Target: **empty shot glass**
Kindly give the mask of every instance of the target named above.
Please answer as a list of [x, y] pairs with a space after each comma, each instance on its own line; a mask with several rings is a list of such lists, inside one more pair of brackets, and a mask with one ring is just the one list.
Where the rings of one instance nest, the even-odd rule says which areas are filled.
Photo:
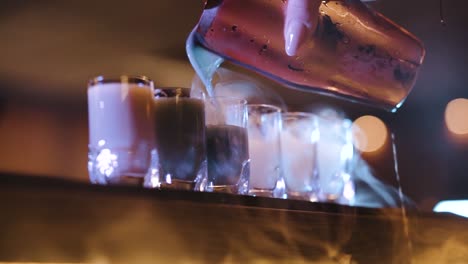
[[206, 178], [206, 156], [205, 133], [205, 120], [204, 103], [201, 99], [189, 98], [190, 91], [188, 88], [170, 87], [172, 88], [156, 88], [154, 95], [153, 108], [155, 140], [155, 147], [152, 152], [152, 156], [150, 169], [145, 180], [145, 187], [154, 188], [192, 190], [198, 190], [203, 179]]
[[287, 112], [282, 114], [281, 150], [282, 172], [285, 183], [285, 187], [288, 199], [295, 199], [313, 201], [318, 201], [319, 181], [319, 177], [317, 165], [317, 143], [319, 139], [319, 133], [317, 121], [317, 117], [311, 113], [299, 112]]
[[249, 181], [249, 162], [248, 139], [246, 127], [247, 123], [247, 104], [246, 100], [227, 97], [212, 97], [205, 100], [206, 126], [206, 138], [208, 169], [208, 175], [206, 185], [202, 189], [209, 192], [223, 192], [235, 194], [247, 194]]
[[248, 124], [247, 128], [249, 145], [250, 169], [249, 194], [255, 196], [274, 197], [274, 191], [280, 176], [281, 153], [280, 148], [281, 118], [281, 109], [275, 106], [266, 104], [248, 104]]
[[122, 76], [115, 78], [107, 78], [100, 76], [89, 81], [88, 88], [89, 143], [88, 164], [89, 176], [92, 183], [105, 185], [109, 184], [142, 185], [144, 177], [148, 169], [150, 161], [150, 153], [154, 143], [154, 136], [152, 126], [152, 104], [153, 82], [146, 77], [130, 76]]

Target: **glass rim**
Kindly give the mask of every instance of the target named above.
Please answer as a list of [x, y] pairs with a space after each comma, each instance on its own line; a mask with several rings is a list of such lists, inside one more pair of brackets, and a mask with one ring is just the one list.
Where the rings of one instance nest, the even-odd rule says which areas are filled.
[[316, 114], [308, 112], [305, 112], [296, 111], [292, 112], [285, 112], [281, 113], [281, 119], [283, 124], [283, 128], [286, 128], [288, 123], [290, 122], [294, 122], [295, 120], [299, 121], [300, 120], [305, 120], [310, 122], [313, 124], [314, 128], [319, 128], [319, 118]]
[[343, 116], [331, 116], [321, 115], [317, 115], [317, 117], [319, 124], [323, 125], [324, 124], [330, 124], [334, 126], [343, 128], [344, 129], [349, 129], [352, 127], [353, 123], [353, 121]]
[[103, 75], [100, 75], [90, 79], [88, 82], [88, 87], [91, 87], [100, 84], [119, 83], [134, 84], [150, 86], [152, 88], [154, 88], [154, 84], [152, 80], [148, 77], [143, 75], [128, 75], [112, 76], [108, 77]]
[[211, 97], [208, 97], [204, 98], [204, 101], [216, 102], [219, 100], [221, 100], [221, 102], [228, 102], [228, 103], [232, 102], [247, 106], [247, 100], [243, 98], [238, 97], [224, 96], [215, 96]]
[[247, 104], [248, 111], [249, 110], [252, 108], [260, 109], [259, 108], [271, 109], [273, 111], [266, 112], [269, 113], [283, 113], [282, 109], [279, 107], [274, 105], [268, 104]]
[[162, 86], [160, 87], [154, 87], [153, 98], [154, 100], [169, 99], [174, 98], [195, 99], [199, 99], [190, 97], [190, 94], [191, 88], [179, 86]]
[[312, 118], [316, 120], [320, 119], [319, 118], [319, 116], [313, 113], [307, 112], [294, 111], [292, 112], [282, 112], [281, 114], [283, 118], [286, 117], [303, 117]]
[[165, 89], [169, 90], [180, 89], [185, 90], [189, 90], [192, 88], [181, 86], [155, 86], [155, 89]]

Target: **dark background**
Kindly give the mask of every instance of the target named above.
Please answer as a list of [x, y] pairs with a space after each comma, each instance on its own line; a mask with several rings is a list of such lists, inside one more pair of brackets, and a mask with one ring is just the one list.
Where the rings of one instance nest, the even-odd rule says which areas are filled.
[[[86, 181], [87, 124], [86, 81], [96, 75], [141, 74], [150, 76], [158, 86], [190, 86], [193, 72], [185, 54], [185, 39], [201, 13], [203, 1], [113, 0], [93, 1], [89, 0], [61, 1], [1, 0], [0, 8], [0, 171], [52, 176]], [[468, 98], [468, 55], [466, 48], [468, 18], [465, 0], [445, 0], [443, 4], [446, 26], [441, 25], [439, 16], [440, 8], [439, 0], [379, 0], [372, 4], [376, 9], [420, 38], [426, 47], [426, 59], [415, 87], [404, 105], [395, 115], [382, 117], [395, 132], [403, 190], [424, 209], [430, 209], [438, 200], [452, 198], [468, 198], [468, 140], [451, 136], [445, 125], [444, 113], [447, 103], [456, 98]], [[322, 98], [294, 91], [279, 90], [291, 108], [305, 109]], [[388, 163], [389, 143], [381, 156], [367, 157], [378, 169], [389, 172], [392, 168]], [[343, 105], [351, 119], [367, 113], [367, 109]]]

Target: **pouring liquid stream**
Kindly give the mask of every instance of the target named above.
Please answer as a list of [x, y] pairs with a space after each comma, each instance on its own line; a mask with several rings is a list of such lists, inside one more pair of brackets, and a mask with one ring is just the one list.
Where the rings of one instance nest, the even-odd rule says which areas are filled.
[[[198, 76], [202, 82], [201, 89], [202, 95], [198, 95], [203, 98], [208, 97], [215, 97], [214, 89], [212, 81], [215, 73], [220, 66], [224, 61], [222, 57], [206, 49], [197, 42], [196, 37], [196, 33], [197, 25], [190, 34], [187, 40], [186, 45], [186, 51], [190, 62], [193, 68]], [[219, 121], [224, 120], [224, 116], [222, 116], [223, 111], [213, 111], [216, 115], [216, 119]], [[217, 109], [220, 110], [220, 106], [216, 99], [208, 101], [212, 104], [213, 109]]]
[[196, 37], [196, 32], [198, 25], [197, 25], [190, 34], [187, 40], [186, 45], [186, 51], [190, 62], [196, 73], [199, 77], [203, 84], [202, 88], [204, 93], [210, 97], [214, 97], [214, 88], [212, 83], [213, 77], [216, 71], [224, 61], [222, 57], [206, 49], [197, 42]]
[[397, 184], [398, 193], [400, 202], [400, 206], [402, 219], [403, 234], [407, 241], [407, 248], [409, 255], [408, 263], [413, 263], [412, 258], [412, 241], [410, 235], [409, 219], [407, 213], [404, 193], [402, 188], [397, 156], [397, 151], [395, 139], [395, 135], [394, 131], [390, 131], [391, 136], [390, 141], [391, 139], [392, 154], [394, 165], [394, 171]]

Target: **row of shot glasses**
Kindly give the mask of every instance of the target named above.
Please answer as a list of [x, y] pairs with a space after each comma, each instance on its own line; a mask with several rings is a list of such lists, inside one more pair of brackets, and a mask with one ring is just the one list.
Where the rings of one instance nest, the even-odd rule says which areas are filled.
[[157, 88], [148, 77], [122, 76], [118, 78], [97, 77], [88, 83], [89, 137], [88, 169], [91, 183], [106, 185], [135, 185], [159, 189], [172, 189], [213, 192], [315, 201], [327, 201], [348, 202], [353, 199], [344, 195], [346, 190], [353, 189], [351, 176], [348, 168], [354, 152], [351, 137], [350, 122], [342, 122], [304, 112], [284, 112], [277, 106], [266, 104], [249, 104], [245, 99], [228, 97], [191, 98], [189, 88]]

